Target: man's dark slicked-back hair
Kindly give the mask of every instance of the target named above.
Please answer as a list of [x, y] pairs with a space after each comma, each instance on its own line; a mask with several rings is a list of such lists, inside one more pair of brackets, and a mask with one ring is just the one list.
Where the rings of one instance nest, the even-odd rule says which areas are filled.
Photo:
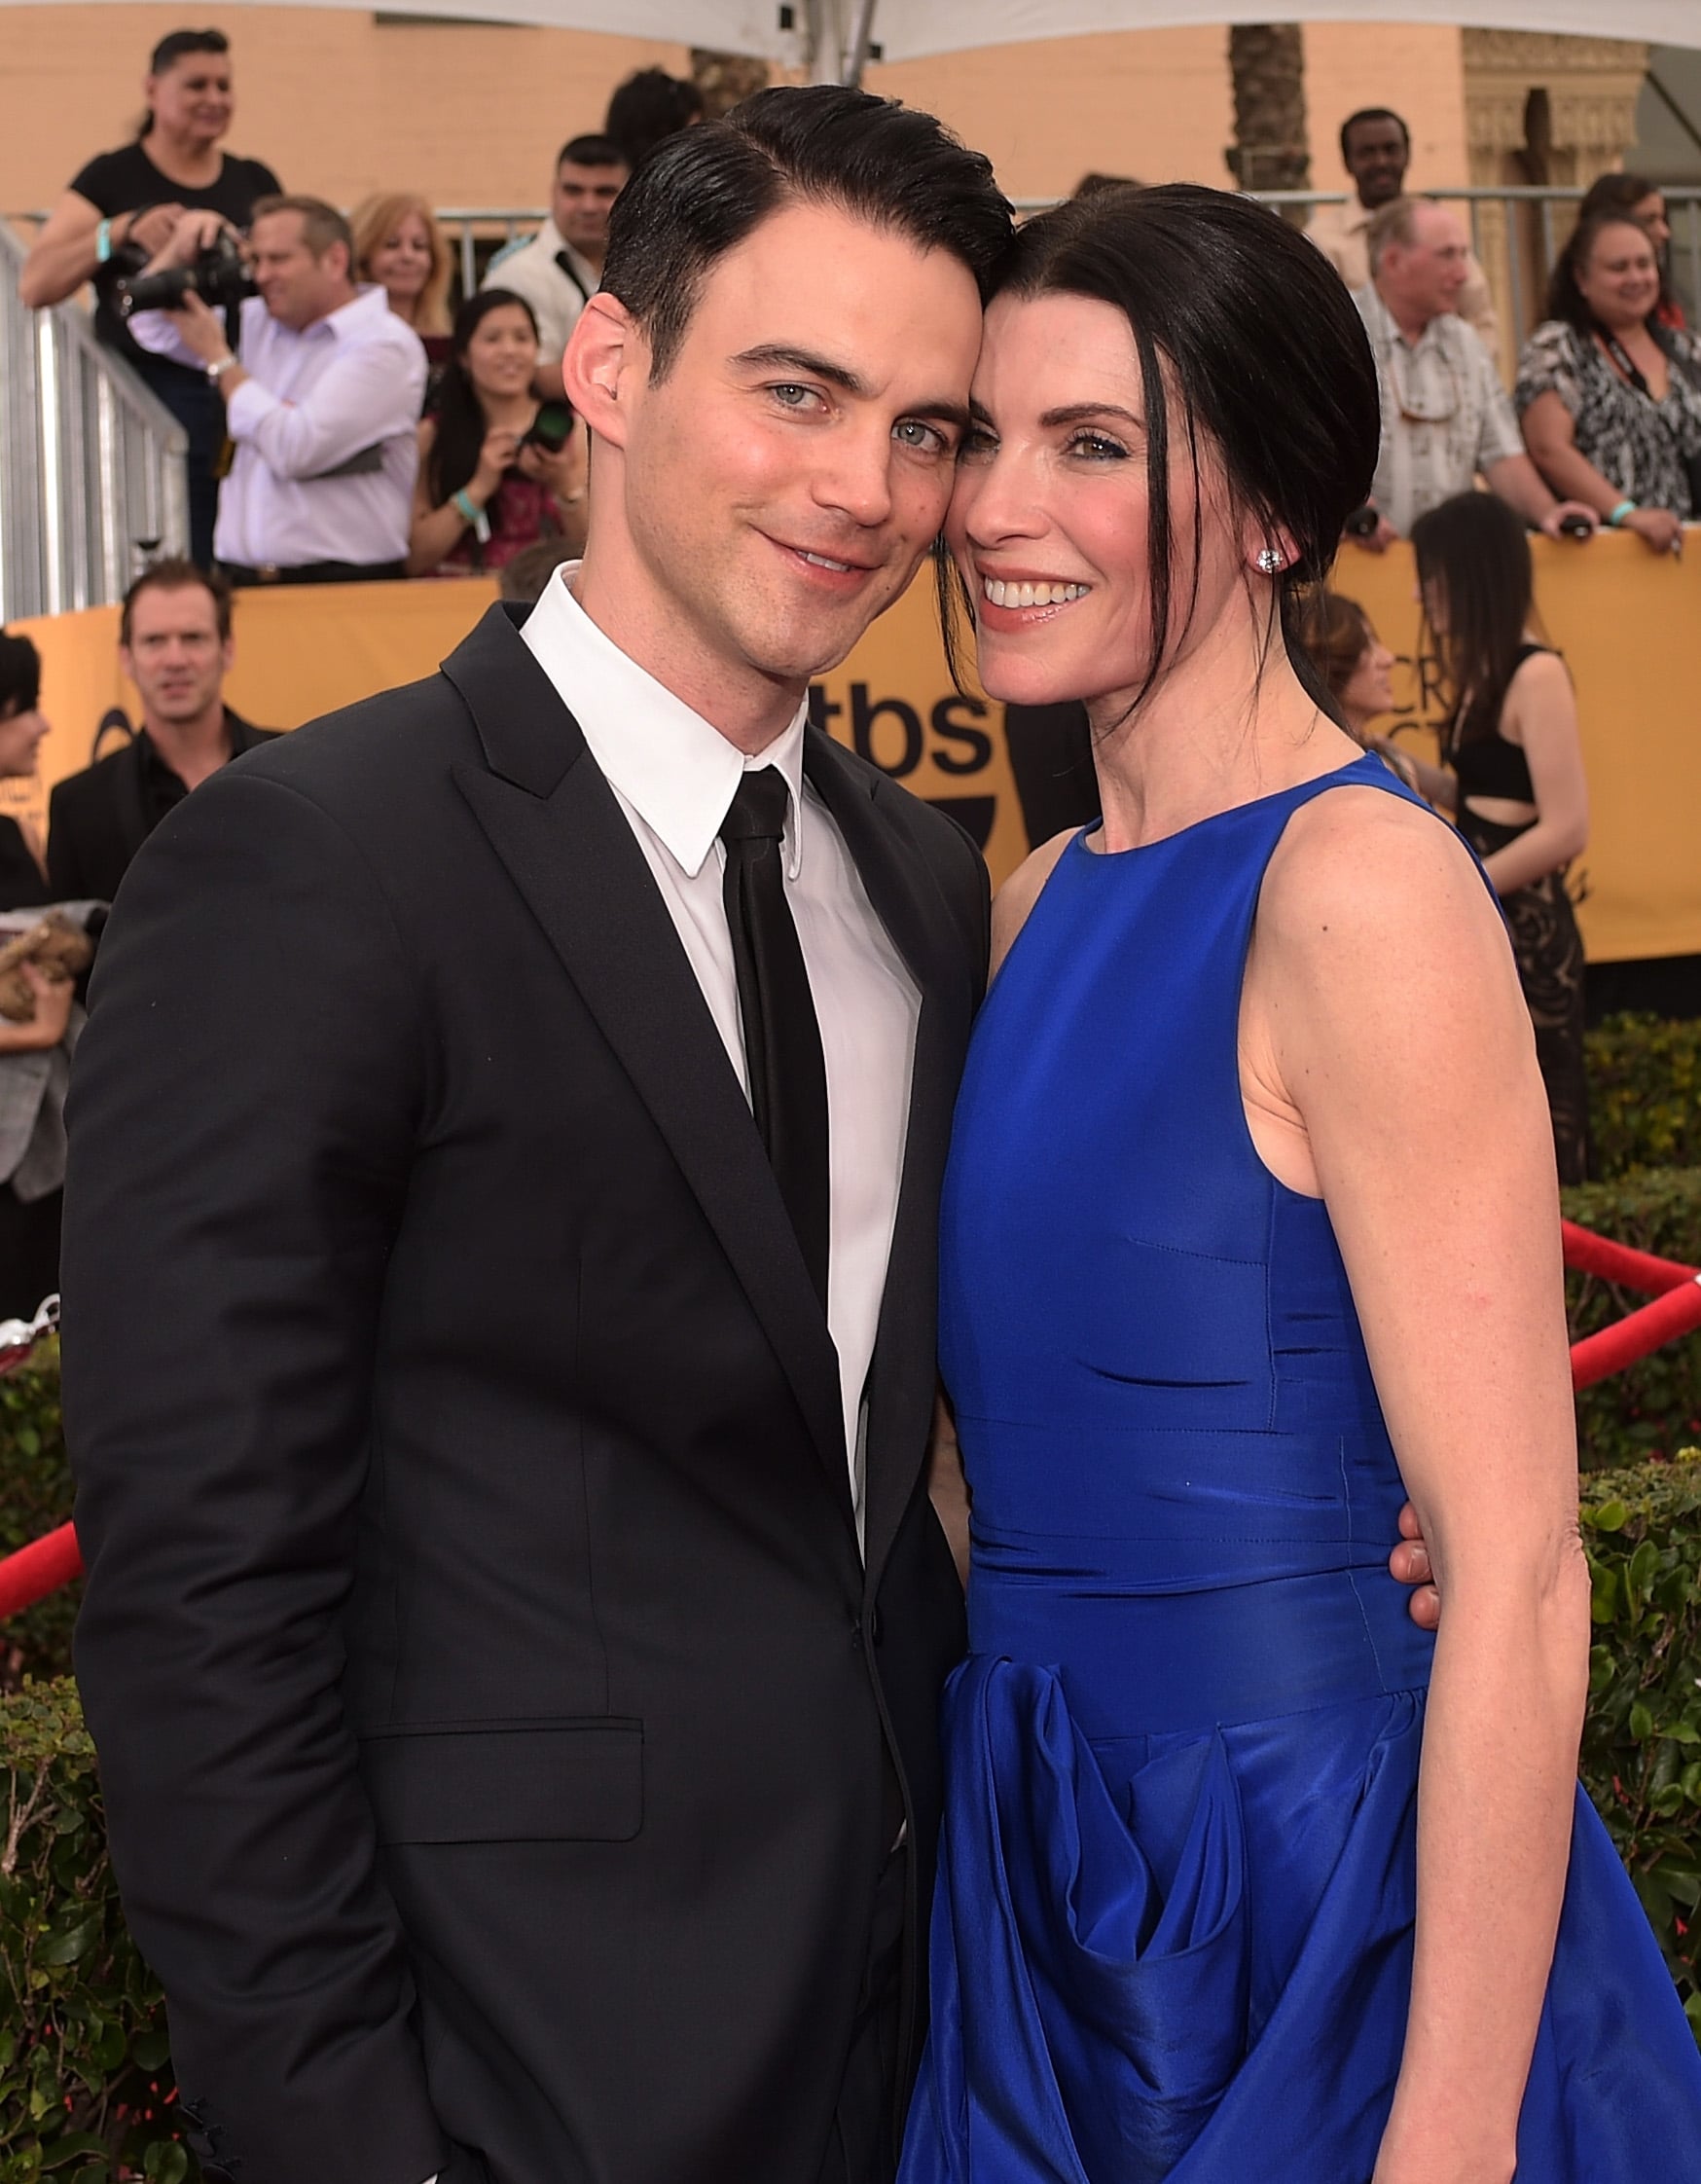
[[649, 338], [653, 380], [664, 379], [675, 358], [709, 269], [774, 213], [800, 201], [830, 206], [903, 236], [923, 250], [941, 249], [966, 266], [985, 297], [1011, 237], [1011, 207], [998, 189], [989, 160], [965, 148], [934, 118], [874, 95], [837, 86], [778, 87], [756, 93], [721, 121], [690, 127], [658, 147], [623, 193], [612, 211], [601, 287], [625, 306]]

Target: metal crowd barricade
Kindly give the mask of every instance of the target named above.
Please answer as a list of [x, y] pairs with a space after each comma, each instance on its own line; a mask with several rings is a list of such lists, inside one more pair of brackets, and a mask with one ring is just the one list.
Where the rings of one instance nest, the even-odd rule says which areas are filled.
[[187, 439], [182, 427], [122, 359], [96, 342], [89, 314], [75, 303], [32, 312], [18, 292], [24, 248], [9, 225], [0, 222], [0, 619], [57, 613], [119, 600], [148, 553], [188, 550]]

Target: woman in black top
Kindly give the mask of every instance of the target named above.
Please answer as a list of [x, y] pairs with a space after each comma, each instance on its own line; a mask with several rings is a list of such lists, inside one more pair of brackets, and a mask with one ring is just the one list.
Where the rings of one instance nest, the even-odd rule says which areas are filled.
[[1531, 1017], [1552, 1118], [1560, 1181], [1569, 1184], [1588, 1180], [1588, 1112], [1583, 1052], [1585, 957], [1567, 884], [1568, 867], [1587, 844], [1588, 799], [1573, 686], [1561, 658], [1534, 636], [1533, 573], [1527, 533], [1516, 515], [1494, 494], [1471, 491], [1445, 502], [1417, 520], [1411, 533], [1423, 602], [1453, 703], [1442, 736], [1443, 768], [1418, 764], [1419, 786], [1431, 802], [1453, 814], [1501, 898]]
[[153, 388], [188, 432], [192, 557], [210, 567], [217, 498], [216, 465], [224, 440], [224, 405], [202, 374], [143, 351], [131, 341], [112, 300], [117, 279], [140, 271], [164, 244], [185, 210], [212, 210], [237, 229], [247, 228], [255, 202], [281, 190], [277, 177], [263, 163], [223, 154], [217, 146], [231, 126], [234, 108], [228, 42], [222, 32], [175, 31], [155, 47], [145, 86], [147, 112], [136, 141], [90, 161], [75, 177], [31, 246], [19, 285], [25, 303], [38, 309], [62, 301], [92, 278], [97, 292], [96, 331]]

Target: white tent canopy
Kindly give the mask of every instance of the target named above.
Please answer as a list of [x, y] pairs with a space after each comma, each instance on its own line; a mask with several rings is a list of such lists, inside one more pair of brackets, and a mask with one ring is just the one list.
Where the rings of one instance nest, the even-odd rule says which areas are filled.
[[[1313, 19], [1433, 23], [1647, 40], [1651, 43], [1701, 47], [1701, 0], [405, 0], [410, 14], [582, 28], [762, 56], [834, 77], [870, 34], [886, 60], [906, 59], [980, 47], [1119, 29]], [[302, 0], [308, 5], [345, 6], [348, 0]]]

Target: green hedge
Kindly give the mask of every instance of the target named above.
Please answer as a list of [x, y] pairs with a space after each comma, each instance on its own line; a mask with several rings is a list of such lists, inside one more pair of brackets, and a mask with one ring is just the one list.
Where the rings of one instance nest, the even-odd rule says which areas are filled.
[[1670, 1168], [1701, 1165], [1701, 1021], [1669, 1021], [1649, 1015], [1624, 1014], [1606, 1019], [1585, 1040], [1596, 1170], [1603, 1179], [1618, 1178], [1643, 1167]]
[[[53, 1530], [70, 1514], [73, 1485], [60, 1420], [57, 1339], [45, 1341], [22, 1367], [0, 1379], [0, 1558]], [[19, 1617], [0, 1625], [0, 1691], [15, 1689], [26, 1674], [40, 1681], [71, 1671], [71, 1631], [83, 1589], [80, 1583], [61, 1588]]]
[[1591, 1656], [1590, 1702], [1582, 1754], [1583, 1777], [1642, 1897], [1693, 2026], [1701, 2040], [1701, 1450], [1691, 1448], [1676, 1461], [1595, 1475], [1586, 1480], [1582, 1529], [1592, 1567], [1595, 1638]]
[[5, 1782], [5, 1843], [11, 1855], [0, 1866], [0, 2184], [33, 2184], [41, 2175], [65, 2184], [105, 2184], [124, 2172], [179, 2184], [197, 2167], [173, 2130], [173, 2089], [161, 1993], [126, 1930], [110, 1869], [93, 1750], [69, 1678], [0, 1696], [0, 1781]]
[[[1677, 1448], [1701, 1439], [1701, 1332], [1668, 1344], [1640, 1363], [1581, 1393], [1576, 1401], [1580, 1458], [1586, 1472], [1673, 1454]], [[1701, 1265], [1701, 1169], [1650, 1170], [1611, 1183], [1581, 1185], [1562, 1193], [1564, 1211], [1574, 1220], [1609, 1238], [1688, 1265]], [[1614, 1322], [1649, 1300], [1588, 1275], [1567, 1276], [1568, 1314], [1574, 1341]]]

